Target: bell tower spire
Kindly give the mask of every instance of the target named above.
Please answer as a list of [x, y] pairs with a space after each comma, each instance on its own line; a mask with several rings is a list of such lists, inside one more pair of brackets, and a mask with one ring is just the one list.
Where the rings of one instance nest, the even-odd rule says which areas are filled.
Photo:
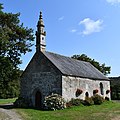
[[36, 52], [41, 51], [41, 52], [45, 51], [46, 47], [45, 36], [46, 38], [46, 31], [44, 31], [44, 26], [45, 28], [42, 16], [42, 12], [40, 12], [39, 20], [38, 21], [37, 25], [36, 38]]

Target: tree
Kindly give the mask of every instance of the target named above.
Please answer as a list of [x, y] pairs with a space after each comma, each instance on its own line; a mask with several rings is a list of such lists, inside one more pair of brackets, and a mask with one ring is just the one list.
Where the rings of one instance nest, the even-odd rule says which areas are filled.
[[105, 63], [101, 64], [93, 59], [89, 58], [87, 55], [83, 54], [81, 55], [73, 55], [72, 58], [79, 60], [80, 60], [84, 61], [89, 62], [100, 71], [105, 75], [106, 75], [110, 74], [111, 67], [105, 66]]
[[[33, 32], [34, 31], [30, 28], [24, 27], [23, 24], [24, 23], [20, 24], [20, 20], [19, 19], [20, 13], [15, 13], [17, 14], [3, 12], [3, 7], [1, 3], [0, 5], [0, 73], [0, 98], [6, 98], [11, 95], [9, 94], [15, 94], [14, 91], [15, 87], [18, 86], [18, 82], [21, 72], [18, 66], [22, 63], [21, 59], [21, 55], [31, 51], [32, 41], [34, 41]], [[16, 95], [12, 95], [14, 96]]]

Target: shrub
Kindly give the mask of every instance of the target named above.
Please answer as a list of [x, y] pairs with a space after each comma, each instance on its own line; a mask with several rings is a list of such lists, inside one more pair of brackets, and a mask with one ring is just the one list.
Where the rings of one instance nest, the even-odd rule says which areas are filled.
[[20, 108], [26, 108], [32, 106], [29, 104], [31, 104], [30, 100], [26, 99], [22, 97], [18, 97], [20, 98], [16, 99], [15, 103], [14, 101], [14, 106]]
[[94, 94], [98, 93], [98, 89], [94, 89], [96, 90], [93, 90], [93, 94]]
[[69, 108], [73, 105], [69, 102], [66, 103], [66, 108]]
[[90, 97], [86, 97], [84, 101], [83, 105], [89, 106], [94, 104], [94, 102], [92, 98]]
[[66, 108], [66, 104], [64, 99], [63, 99], [61, 95], [55, 94], [51, 94], [53, 95], [50, 95], [46, 97], [45, 98], [44, 105], [44, 109], [51, 110], [58, 110]]
[[109, 97], [105, 97], [105, 100], [108, 101], [110, 100]]
[[103, 103], [104, 102], [104, 98], [101, 96], [97, 94], [96, 93], [93, 97], [92, 95], [92, 100], [93, 100], [95, 105], [99, 105]]
[[80, 99], [76, 99], [72, 98], [70, 102], [69, 100], [69, 104], [73, 105], [74, 106], [79, 106], [81, 103], [82, 105], [84, 101]]
[[76, 97], [77, 97], [81, 94], [82, 94], [83, 91], [81, 89], [77, 89], [76, 93]]

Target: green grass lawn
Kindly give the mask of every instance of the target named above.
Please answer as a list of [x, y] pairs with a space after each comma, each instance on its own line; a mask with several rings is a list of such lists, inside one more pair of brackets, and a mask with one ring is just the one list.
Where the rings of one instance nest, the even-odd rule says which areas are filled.
[[18, 98], [12, 98], [8, 99], [0, 99], [0, 106], [2, 104], [6, 104], [16, 102], [14, 101]]
[[106, 102], [101, 105], [85, 106], [81, 106], [68, 108], [63, 110], [51, 111], [45, 111], [30, 109], [16, 109], [16, 110], [24, 119], [25, 120], [120, 120], [120, 103], [118, 102]]

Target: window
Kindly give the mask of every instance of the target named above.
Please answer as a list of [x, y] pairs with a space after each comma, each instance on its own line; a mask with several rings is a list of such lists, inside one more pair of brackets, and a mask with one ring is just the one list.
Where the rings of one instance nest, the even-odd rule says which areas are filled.
[[42, 37], [42, 40], [44, 40], [44, 37]]
[[87, 91], [85, 94], [86, 97], [89, 97], [89, 93]]
[[100, 83], [100, 92], [102, 96], [104, 94], [103, 87], [103, 83]]

